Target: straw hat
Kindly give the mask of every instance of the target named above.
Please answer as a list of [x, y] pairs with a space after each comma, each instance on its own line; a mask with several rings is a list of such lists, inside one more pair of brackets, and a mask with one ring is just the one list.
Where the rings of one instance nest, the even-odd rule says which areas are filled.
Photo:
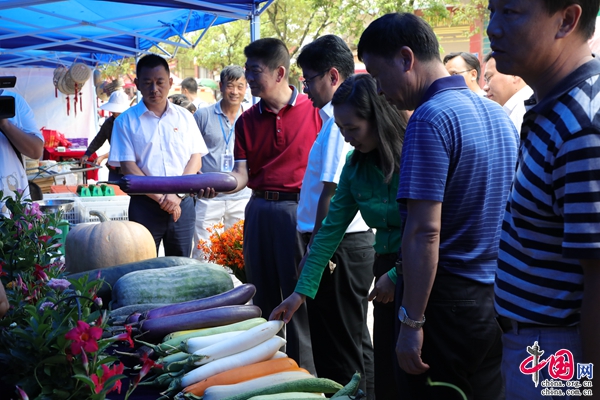
[[130, 102], [128, 95], [122, 90], [117, 90], [112, 92], [109, 99], [107, 103], [106, 103], [99, 107], [104, 110], [116, 113], [121, 113], [129, 108]]

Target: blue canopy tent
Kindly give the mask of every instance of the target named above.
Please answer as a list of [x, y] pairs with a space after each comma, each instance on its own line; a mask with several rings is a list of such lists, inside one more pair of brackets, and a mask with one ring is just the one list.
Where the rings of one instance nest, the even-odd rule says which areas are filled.
[[[259, 15], [275, 0], [168, 0], [0, 0], [0, 67], [17, 67], [36, 66], [55, 67], [59, 65], [69, 65], [75, 61], [82, 62], [92, 66], [112, 62], [125, 57], [133, 57], [149, 53], [151, 48], [155, 48], [168, 58], [174, 55], [165, 49], [164, 44], [187, 48], [194, 47], [211, 26], [242, 19], [249, 20], [252, 40], [258, 38]], [[200, 30], [204, 31], [195, 43], [188, 41], [183, 34]]]

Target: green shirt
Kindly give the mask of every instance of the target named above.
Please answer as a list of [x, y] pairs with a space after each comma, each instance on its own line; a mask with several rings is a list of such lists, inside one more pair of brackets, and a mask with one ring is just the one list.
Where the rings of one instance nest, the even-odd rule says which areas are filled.
[[[394, 174], [389, 184], [384, 183], [384, 177], [382, 171], [375, 165], [375, 153], [369, 153], [366, 158], [352, 166], [350, 160], [352, 152], [350, 152], [343, 170], [334, 196], [331, 201], [329, 211], [320, 229], [315, 237], [299, 280], [294, 291], [312, 298], [316, 295], [323, 272], [344, 236], [346, 230], [359, 210], [368, 226], [376, 230], [374, 248], [377, 254], [396, 253], [400, 248], [402, 232], [401, 227], [401, 219], [396, 200], [399, 179], [398, 172]], [[396, 272], [394, 268], [388, 273], [392, 281], [396, 282]]]

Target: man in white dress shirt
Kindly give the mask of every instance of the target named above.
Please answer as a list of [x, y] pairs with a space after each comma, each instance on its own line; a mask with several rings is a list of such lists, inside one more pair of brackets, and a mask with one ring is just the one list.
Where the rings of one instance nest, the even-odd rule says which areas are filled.
[[[135, 84], [143, 96], [142, 101], [124, 112], [114, 122], [109, 164], [115, 166], [120, 166], [123, 175], [131, 174], [146, 176], [177, 176], [195, 174], [201, 169], [201, 158], [208, 150], [192, 114], [187, 110], [170, 102], [167, 96], [172, 84], [172, 80], [166, 60], [156, 55], [150, 54], [141, 58], [137, 64]], [[129, 219], [142, 224], [151, 232], [155, 240], [157, 251], [162, 240], [166, 256], [190, 256], [195, 225], [195, 210], [192, 198], [176, 194], [148, 194], [144, 196], [132, 196], [129, 207]]]
[[[357, 370], [363, 377], [360, 384], [361, 389], [367, 393], [369, 399], [374, 398], [373, 347], [366, 323], [367, 295], [374, 277], [372, 272], [374, 235], [358, 213], [350, 225], [322, 277], [318, 292], [314, 299], [307, 299], [307, 303], [314, 360], [318, 376], [346, 383]], [[345, 143], [344, 138], [334, 121], [331, 101], [335, 92], [345, 79], [354, 73], [354, 59], [351, 51], [342, 39], [333, 35], [324, 35], [303, 48], [297, 61], [303, 72], [304, 79], [303, 84], [305, 92], [319, 112], [323, 122], [322, 128], [310, 151], [307, 168], [303, 180], [297, 212], [298, 250], [298, 259], [305, 255], [329, 210], [329, 203], [335, 192], [347, 154], [352, 148], [349, 143]]]
[[512, 75], [506, 75], [497, 71], [496, 66], [496, 61], [489, 52], [484, 59], [485, 65], [484, 80], [485, 84], [483, 89], [486, 93], [486, 97], [500, 104], [508, 115], [515, 125], [518, 131], [520, 131], [524, 115], [526, 111], [524, 102], [533, 95], [533, 91], [520, 77]]

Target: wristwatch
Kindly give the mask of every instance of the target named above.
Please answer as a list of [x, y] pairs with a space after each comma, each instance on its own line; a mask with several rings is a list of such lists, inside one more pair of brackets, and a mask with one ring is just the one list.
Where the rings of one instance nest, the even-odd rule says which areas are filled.
[[424, 324], [426, 319], [424, 315], [422, 321], [416, 321], [409, 318], [405, 309], [403, 306], [401, 306], [398, 313], [398, 317], [400, 321], [400, 322], [412, 328], [417, 329], [421, 328]]

